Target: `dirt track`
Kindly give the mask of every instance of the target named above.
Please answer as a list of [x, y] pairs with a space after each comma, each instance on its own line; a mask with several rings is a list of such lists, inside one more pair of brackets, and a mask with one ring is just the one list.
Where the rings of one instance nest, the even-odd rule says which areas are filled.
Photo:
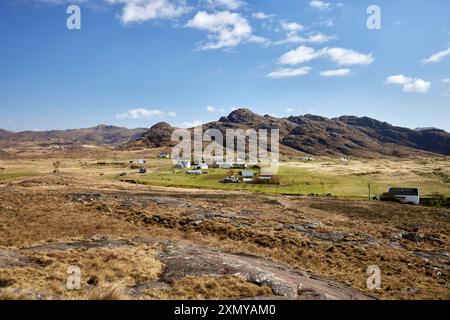
[[[163, 284], [169, 284], [177, 279], [189, 276], [214, 276], [233, 275], [241, 277], [247, 281], [261, 285], [266, 285], [272, 289], [275, 296], [266, 298], [304, 299], [329, 300], [362, 300], [373, 299], [357, 290], [342, 285], [334, 281], [314, 276], [305, 272], [299, 272], [282, 264], [258, 257], [246, 254], [232, 254], [219, 250], [196, 245], [172, 241], [164, 241], [146, 238], [137, 238], [130, 240], [118, 240], [114, 241], [106, 240], [72, 242], [60, 243], [24, 248], [24, 254], [4, 250], [0, 251], [0, 268], [13, 268], [31, 266], [40, 267], [25, 255], [29, 252], [38, 251], [45, 252], [60, 251], [77, 249], [114, 248], [139, 244], [157, 244], [162, 248], [159, 257], [165, 266], [164, 272], [159, 281]], [[133, 287], [141, 287], [146, 284], [140, 283]]]

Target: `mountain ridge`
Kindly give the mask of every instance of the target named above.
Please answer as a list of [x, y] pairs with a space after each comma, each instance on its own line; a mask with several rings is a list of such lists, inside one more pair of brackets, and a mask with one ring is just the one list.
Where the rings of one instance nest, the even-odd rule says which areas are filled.
[[[286, 147], [308, 155], [325, 156], [340, 156], [375, 157], [386, 156], [405, 157], [409, 155], [421, 155], [430, 154], [450, 155], [450, 133], [435, 129], [416, 131], [412, 129], [395, 126], [388, 123], [367, 117], [345, 116], [330, 118], [310, 114], [280, 118], [269, 115], [259, 115], [248, 109], [236, 109], [227, 116], [222, 117], [217, 121], [213, 121], [203, 125], [204, 130], [215, 128], [223, 132], [227, 129], [280, 129], [280, 147]], [[173, 146], [174, 142], [170, 142], [170, 134], [175, 128], [168, 124], [157, 123], [137, 139], [129, 141], [123, 148], [156, 147]], [[161, 130], [162, 126], [166, 130]]]
[[[209, 122], [203, 125], [204, 130], [215, 128], [223, 132], [229, 129], [279, 129], [280, 135], [280, 150], [290, 153], [298, 153], [319, 156], [349, 156], [373, 158], [386, 156], [401, 157], [406, 157], [410, 155], [450, 155], [450, 133], [436, 128], [427, 128], [420, 130], [411, 129], [392, 125], [386, 122], [366, 117], [360, 117], [348, 115], [332, 118], [309, 114], [279, 118], [269, 115], [260, 115], [248, 109], [237, 109], [215, 121]], [[2, 147], [25, 143], [32, 143], [44, 146], [51, 144], [86, 144], [115, 146], [122, 149], [157, 148], [174, 146], [177, 142], [171, 141], [171, 135], [175, 127], [165, 122], [160, 122], [147, 129], [143, 128], [131, 129], [103, 124], [88, 128], [62, 130], [14, 132], [0, 129], [0, 146]]]
[[143, 128], [129, 129], [123, 127], [101, 124], [99, 125], [87, 128], [61, 130], [33, 131], [29, 130], [16, 132], [0, 129], [0, 145], [4, 147], [9, 146], [26, 143], [33, 143], [38, 145], [57, 144], [83, 144], [106, 145], [119, 145], [136, 138], [147, 130]]

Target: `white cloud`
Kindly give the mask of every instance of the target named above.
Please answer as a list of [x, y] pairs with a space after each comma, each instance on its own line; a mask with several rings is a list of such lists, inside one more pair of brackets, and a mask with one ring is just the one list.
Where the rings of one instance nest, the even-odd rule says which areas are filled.
[[275, 44], [281, 45], [279, 44], [294, 43], [323, 43], [332, 40], [336, 39], [336, 36], [328, 36], [321, 33], [312, 34], [306, 37], [306, 38], [299, 35], [295, 32], [289, 32], [287, 35], [286, 39], [278, 41]]
[[303, 46], [301, 46], [298, 48], [290, 51], [286, 53], [279, 58], [279, 63], [284, 64], [295, 65], [310, 61], [316, 59], [320, 57], [326, 57], [334, 62], [339, 65], [366, 65], [371, 64], [374, 60], [371, 54], [366, 55], [355, 51], [350, 49], [338, 48], [324, 48], [320, 50], [315, 50], [314, 48]]
[[448, 79], [443, 79], [442, 82], [446, 83], [450, 83], [450, 78]]
[[167, 115], [171, 117], [175, 117], [178, 115], [174, 112], [168, 112]]
[[442, 95], [442, 96], [449, 97], [450, 97], [450, 91], [445, 91], [447, 92], [443, 92]]
[[339, 69], [335, 70], [329, 70], [320, 72], [320, 75], [324, 77], [340, 77], [347, 76], [351, 74], [351, 70], [349, 69]]
[[338, 48], [330, 48], [326, 50], [326, 54], [331, 60], [335, 62], [339, 65], [366, 65], [371, 64], [374, 60], [371, 53], [367, 55], [355, 51], [350, 49]]
[[34, 3], [41, 3], [53, 5], [70, 4], [81, 4], [88, 3], [89, 0], [35, 0], [30, 2]]
[[400, 85], [403, 87], [403, 91], [406, 92], [424, 93], [428, 92], [431, 87], [431, 82], [416, 78], [406, 77], [404, 75], [401, 74], [388, 77], [386, 81], [387, 84], [393, 84]]
[[315, 59], [321, 56], [324, 53], [321, 51], [317, 51], [313, 48], [309, 47], [301, 46], [296, 49], [290, 51], [281, 56], [278, 60], [280, 64], [291, 65], [295, 65], [310, 61]]
[[281, 29], [286, 31], [286, 39], [275, 42], [276, 45], [291, 43], [323, 43], [336, 38], [335, 36], [327, 36], [322, 33], [318, 32], [314, 33], [311, 33], [305, 37], [300, 35], [299, 32], [304, 30], [305, 28], [304, 26], [295, 22], [289, 22], [281, 21]]
[[231, 48], [236, 46], [243, 42], [263, 43], [267, 40], [253, 35], [251, 26], [246, 19], [239, 14], [226, 11], [211, 13], [200, 11], [189, 21], [187, 22], [186, 27], [194, 28], [208, 32], [208, 42], [200, 46], [200, 49], [206, 50], [211, 49]]
[[329, 3], [319, 0], [313, 0], [309, 2], [309, 5], [314, 8], [321, 10], [325, 10], [330, 8], [331, 7], [331, 3]]
[[116, 114], [116, 118], [119, 119], [146, 119], [154, 117], [160, 117], [166, 114], [162, 111], [157, 109], [155, 109], [135, 108], [137, 109], [131, 109], [125, 112], [126, 113]]
[[307, 67], [295, 68], [288, 68], [280, 69], [276, 71], [270, 73], [266, 76], [269, 78], [275, 79], [288, 78], [300, 76], [308, 74], [311, 70], [311, 68], [306, 66]]
[[295, 111], [294, 108], [286, 108], [285, 111], [288, 112], [294, 112]]
[[296, 32], [300, 31], [304, 29], [304, 26], [295, 22], [281, 22], [281, 26], [283, 30], [288, 31], [296, 31]]
[[207, 2], [210, 6], [224, 8], [232, 10], [234, 10], [238, 9], [245, 4], [245, 2], [241, 0], [207, 0]]
[[257, 12], [252, 14], [252, 17], [259, 20], [263, 20], [271, 18], [271, 15], [269, 15], [263, 12]]
[[196, 120], [192, 121], [187, 121], [183, 122], [178, 126], [181, 128], [190, 128], [200, 126], [204, 124], [204, 122], [200, 120]]
[[447, 48], [449, 49], [437, 53], [430, 56], [429, 58], [421, 60], [425, 63], [434, 63], [442, 61], [445, 57], [450, 56], [450, 48]]
[[106, 0], [112, 4], [124, 4], [120, 18], [126, 24], [136, 22], [142, 22], [150, 20], [165, 19], [169, 19], [176, 18], [190, 11], [190, 9], [184, 0]]
[[216, 108], [212, 106], [207, 106], [206, 111], [209, 112], [215, 112], [216, 110]]
[[312, 34], [314, 35], [309, 35], [307, 38], [303, 39], [303, 42], [316, 43], [323, 43], [332, 40], [336, 39], [336, 36], [328, 36], [323, 34], [319, 32], [320, 33]]

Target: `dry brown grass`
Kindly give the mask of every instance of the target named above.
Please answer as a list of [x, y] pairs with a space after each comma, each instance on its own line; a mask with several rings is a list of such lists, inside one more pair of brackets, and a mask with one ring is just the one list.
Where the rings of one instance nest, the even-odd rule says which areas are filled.
[[[444, 269], [440, 275], [433, 271], [433, 264], [410, 253], [415, 250], [449, 251], [450, 225], [445, 210], [385, 203], [318, 198], [293, 198], [221, 191], [161, 189], [130, 185], [105, 179], [98, 174], [118, 173], [121, 168], [81, 168], [78, 163], [88, 159], [72, 157], [59, 159], [63, 162], [61, 176], [45, 175], [36, 178], [40, 183], [29, 182], [21, 185], [18, 181], [34, 179], [29, 178], [7, 181], [8, 186], [0, 186], [0, 246], [18, 248], [41, 244], [89, 238], [95, 235], [104, 235], [110, 238], [130, 239], [139, 236], [191, 242], [234, 252], [245, 252], [285, 263], [292, 267], [330, 278], [365, 291], [367, 265], [378, 264], [382, 271], [382, 290], [374, 295], [388, 299], [450, 299], [450, 274]], [[47, 298], [123, 297], [120, 289], [113, 286], [125, 279], [126, 286], [157, 279], [163, 267], [154, 255], [154, 247], [122, 248], [81, 250], [32, 254], [44, 267], [38, 268], [0, 269], [0, 279], [12, 280], [12, 284], [1, 291], [17, 288], [51, 293]], [[383, 160], [359, 161], [354, 165], [319, 162], [303, 164], [306, 169], [345, 174], [361, 174], [367, 172], [381, 181], [387, 181], [383, 175], [406, 182], [411, 178], [421, 177], [423, 184], [437, 177], [431, 176], [433, 168], [445, 167], [449, 160], [429, 160], [406, 160], [400, 164]], [[90, 191], [105, 193], [134, 195], [146, 192], [185, 199], [198, 210], [239, 216], [243, 225], [239, 226], [223, 219], [206, 220], [199, 226], [187, 225], [189, 208], [174, 208], [150, 204], [144, 207], [121, 208], [121, 197], [89, 204], [73, 203], [66, 196], [67, 192]], [[199, 298], [203, 299], [240, 298], [239, 293], [255, 294], [260, 288], [233, 278], [202, 278], [182, 279], [174, 283], [173, 289], [150, 292], [149, 298]], [[379, 241], [380, 245], [363, 245], [349, 241], [336, 244], [311, 238], [301, 233], [280, 229], [279, 224], [303, 223], [312, 220], [319, 220], [324, 225], [317, 231], [364, 232]], [[0, 165], [11, 172], [23, 170], [44, 173], [55, 159], [42, 157], [33, 162], [35, 156], [31, 154], [27, 159], [11, 161], [1, 160]], [[417, 232], [432, 235], [440, 240], [441, 244], [427, 241], [416, 243], [403, 239], [394, 241], [387, 236], [394, 230], [411, 231], [414, 224], [423, 224]], [[82, 278], [87, 290], [79, 292], [65, 290], [66, 269], [69, 264], [81, 264]], [[114, 154], [114, 162], [144, 156], [140, 153]], [[98, 278], [97, 293], [85, 283], [90, 277]], [[387, 243], [397, 241], [404, 249], [390, 248]], [[158, 223], [143, 219], [155, 215], [161, 218]], [[110, 161], [113, 156], [106, 152], [101, 154], [101, 158]], [[410, 293], [411, 288], [421, 289], [418, 293]], [[408, 168], [421, 171], [415, 172], [407, 173]], [[218, 290], [208, 290], [217, 285]]]
[[96, 288], [94, 289], [88, 294], [87, 299], [90, 300], [128, 300], [131, 298], [125, 294], [125, 285], [121, 282], [104, 287]]
[[145, 293], [153, 298], [159, 299], [182, 300], [223, 300], [242, 299], [252, 297], [265, 296], [269, 296], [273, 295], [272, 291], [269, 287], [256, 285], [236, 276], [224, 276], [218, 277], [205, 276], [201, 277], [187, 277], [174, 281], [174, 282], [170, 290], [154, 289]]
[[[104, 299], [119, 297], [122, 286], [130, 286], [140, 283], [157, 279], [162, 271], [163, 266], [160, 261], [155, 258], [153, 247], [141, 245], [136, 247], [105, 248], [91, 249], [80, 249], [67, 251], [37, 252], [28, 254], [37, 261], [42, 267], [30, 267], [7, 269], [0, 269], [0, 277], [10, 281], [11, 285], [7, 289], [25, 289], [40, 292], [51, 293], [48, 298], [57, 299], [64, 298], [91, 299], [104, 297]], [[81, 290], [68, 290], [66, 284], [68, 276], [67, 269], [71, 265], [80, 267], [82, 285]]]
[[32, 300], [31, 298], [24, 293], [23, 292], [19, 292], [9, 289], [1, 289], [0, 292], [0, 301], [17, 300]]

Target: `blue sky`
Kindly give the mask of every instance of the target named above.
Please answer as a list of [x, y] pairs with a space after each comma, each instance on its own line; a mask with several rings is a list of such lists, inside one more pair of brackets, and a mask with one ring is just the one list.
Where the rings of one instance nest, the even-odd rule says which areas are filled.
[[[133, 127], [148, 127], [161, 120], [179, 126], [186, 126], [196, 122], [214, 120], [238, 107], [246, 107], [261, 114], [272, 114], [279, 117], [311, 113], [331, 117], [342, 115], [368, 116], [405, 127], [432, 126], [450, 130], [450, 2], [446, 0], [369, 0], [320, 1], [316, 0], [187, 0], [5, 0], [0, 3], [0, 128], [12, 130], [37, 130], [87, 127], [102, 123]], [[70, 30], [66, 28], [67, 6], [77, 4], [81, 10], [81, 30]], [[377, 5], [381, 10], [381, 30], [367, 29], [368, 5]]]

